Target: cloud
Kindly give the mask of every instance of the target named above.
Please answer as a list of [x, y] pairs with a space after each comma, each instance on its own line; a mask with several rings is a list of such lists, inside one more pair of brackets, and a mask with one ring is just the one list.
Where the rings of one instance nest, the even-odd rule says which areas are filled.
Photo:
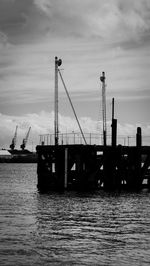
[[[18, 125], [17, 143], [16, 148], [19, 149], [23, 139], [26, 135], [29, 128], [31, 125], [31, 129], [28, 141], [27, 148], [31, 150], [36, 147], [39, 143], [40, 137], [38, 136], [45, 134], [54, 134], [54, 112], [49, 113], [44, 111], [42, 111], [37, 114], [33, 113], [22, 116], [16, 116], [6, 115], [0, 114], [0, 129], [1, 133], [0, 138], [1, 148], [8, 148], [14, 135], [16, 125]], [[89, 117], [80, 117], [79, 119], [81, 126], [86, 138], [87, 142], [90, 143], [90, 139], [97, 142], [97, 138], [99, 135], [99, 141], [102, 140], [102, 123], [100, 120], [99, 125], [97, 121], [93, 120]], [[68, 116], [64, 116], [59, 113], [59, 133], [63, 135], [65, 140], [67, 133], [69, 138], [73, 138], [74, 134], [76, 138], [80, 138], [78, 134], [80, 132], [77, 123], [75, 119]], [[130, 145], [135, 143], [136, 130], [137, 126], [141, 126], [141, 125], [137, 124], [122, 124], [118, 123], [118, 143], [123, 145], [130, 141]], [[146, 124], [142, 125], [142, 131], [143, 135], [145, 135], [148, 137], [143, 138], [143, 144], [147, 144], [150, 139], [150, 124]], [[108, 121], [107, 124], [108, 144], [112, 143], [111, 142], [111, 121]], [[62, 137], [60, 135], [60, 142]], [[89, 134], [92, 133], [92, 135]]]
[[[149, 74], [150, 62], [149, 42], [150, 30], [150, 2], [146, 0], [135, 0], [131, 1], [113, 0], [108, 1], [102, 0], [84, 0], [80, 1], [66, 0], [0, 0], [0, 50], [1, 54], [0, 67], [0, 88], [1, 96], [0, 100], [1, 112], [20, 114], [27, 113], [27, 111], [31, 113], [44, 109], [50, 111], [53, 109], [54, 79], [54, 58], [56, 55], [63, 59], [63, 76], [73, 102], [79, 111], [80, 116], [88, 116], [90, 112], [94, 120], [96, 110], [101, 94], [101, 85], [99, 80], [100, 72], [106, 71], [106, 89], [108, 102], [113, 96], [117, 99], [128, 103], [132, 101], [133, 107], [137, 100], [150, 98], [149, 88], [150, 78]], [[64, 110], [66, 108], [65, 95], [63, 87], [59, 84], [60, 105], [62, 101]], [[145, 107], [142, 103], [141, 114]], [[136, 111], [133, 116], [137, 118]], [[140, 109], [140, 102], [137, 108]]]
[[0, 50], [4, 47], [8, 45], [8, 40], [7, 35], [6, 35], [2, 32], [0, 32]]
[[18, 45], [24, 43], [31, 43], [37, 41], [37, 39], [43, 35], [44, 35], [44, 31], [46, 30], [49, 23], [47, 20], [47, 17], [42, 14], [35, 6], [33, 2], [33, 0], [12, 0], [14, 1], [9, 0], [5, 1], [6, 0], [1, 0], [0, 5], [0, 31], [6, 35], [9, 43], [14, 45]]
[[72, 1], [64, 0], [63, 2], [60, 0], [56, 1], [52, 0], [35, 0], [34, 2], [37, 7], [46, 14], [46, 15], [50, 20], [50, 33], [56, 35], [67, 36], [94, 37], [100, 37], [102, 41], [114, 43], [127, 44], [136, 43], [142, 42], [144, 36], [146, 36], [150, 30], [150, 17], [149, 13], [150, 7], [150, 2], [147, 0], [135, 0], [131, 1], [113, 0], [107, 1], [99, 0], [101, 1], [94, 0], [92, 1], [88, 0], [78, 1], [80, 0]]
[[123, 47], [130, 47], [133, 43], [139, 45], [139, 44], [143, 45], [143, 40], [149, 42], [150, 22], [150, 4], [149, 0], [134, 0], [130, 1], [114, 0], [107, 1], [103, 0], [75, 0], [56, 0], [21, 0], [7, 1], [1, 0], [0, 7], [1, 5], [0, 14], [0, 31], [7, 36], [9, 42], [16, 44], [22, 43], [35, 42], [40, 39], [55, 37], [59, 39], [68, 37], [69, 38], [98, 38], [102, 42], [109, 44], [117, 44]]

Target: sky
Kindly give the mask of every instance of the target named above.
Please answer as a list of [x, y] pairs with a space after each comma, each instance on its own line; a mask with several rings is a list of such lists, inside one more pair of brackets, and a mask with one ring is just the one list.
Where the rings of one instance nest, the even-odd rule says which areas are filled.
[[[31, 130], [29, 141], [30, 148], [37, 145], [39, 140], [39, 134], [54, 133], [54, 60], [55, 56], [62, 59], [61, 71], [74, 106], [84, 132], [101, 132], [101, 122], [102, 118], [101, 103], [101, 87], [100, 78], [102, 71], [105, 71], [106, 79], [107, 112], [108, 130], [110, 130], [111, 110], [111, 103], [113, 96], [115, 100], [115, 116], [118, 120], [118, 134], [127, 136], [136, 134], [136, 127], [141, 125], [143, 134], [150, 136], [150, 50], [150, 0], [145, 0], [72, 0], [0, 0], [0, 133], [0, 148], [8, 148], [14, 134], [16, 125], [18, 125], [18, 148], [31, 125]], [[59, 127], [60, 133], [65, 132], [79, 131], [65, 92], [59, 79]]]

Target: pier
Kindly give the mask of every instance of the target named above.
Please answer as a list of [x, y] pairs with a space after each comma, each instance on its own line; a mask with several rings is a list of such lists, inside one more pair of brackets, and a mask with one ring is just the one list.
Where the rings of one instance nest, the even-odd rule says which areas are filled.
[[[86, 134], [83, 132], [75, 111], [70, 97], [59, 68], [63, 61], [55, 56], [55, 109], [54, 130], [54, 134], [40, 135], [40, 144], [36, 147], [38, 159], [37, 168], [37, 186], [40, 191], [57, 190], [93, 190], [97, 189], [114, 190], [119, 190], [123, 189], [130, 190], [139, 190], [143, 188], [150, 188], [150, 146], [142, 146], [142, 129], [138, 126], [135, 138], [135, 145], [130, 146], [128, 145], [118, 143], [117, 128], [117, 119], [115, 119], [114, 108], [114, 99], [112, 99], [112, 113], [111, 134], [109, 144], [108, 142], [106, 116], [106, 103], [105, 80], [105, 74], [103, 71], [100, 80], [102, 83], [102, 109], [103, 127], [102, 134], [97, 135], [92, 133]], [[59, 74], [76, 118], [80, 131], [79, 133], [73, 132], [69, 134], [59, 134], [58, 124], [58, 74]]]
[[[38, 176], [38, 187], [40, 190], [75, 189], [79, 190], [102, 189], [106, 189], [113, 190], [117, 189], [138, 190], [144, 188], [150, 188], [150, 146], [141, 146], [141, 137], [138, 136], [139, 128], [137, 130], [137, 145], [135, 146], [110, 145], [106, 146], [102, 145], [95, 145], [91, 144], [87, 145], [81, 144], [63, 144], [55, 146], [56, 145], [46, 145], [42, 144], [37, 146], [38, 162], [37, 172]], [[68, 140], [69, 142], [69, 135]]]

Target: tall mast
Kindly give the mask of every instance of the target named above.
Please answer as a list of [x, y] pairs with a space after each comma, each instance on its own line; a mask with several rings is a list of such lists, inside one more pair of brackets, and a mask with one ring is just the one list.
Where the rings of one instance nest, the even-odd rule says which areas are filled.
[[59, 143], [59, 135], [58, 120], [58, 67], [62, 64], [62, 60], [57, 58], [56, 56], [55, 59], [55, 97], [54, 95], [55, 99], [54, 98], [55, 106], [55, 111], [54, 126], [55, 141], [55, 145], [58, 145]]
[[106, 119], [106, 93], [105, 88], [106, 90], [105, 79], [105, 72], [102, 72], [102, 76], [100, 76], [100, 79], [102, 83], [102, 108], [103, 124], [103, 145], [106, 146], [106, 138], [107, 134]]

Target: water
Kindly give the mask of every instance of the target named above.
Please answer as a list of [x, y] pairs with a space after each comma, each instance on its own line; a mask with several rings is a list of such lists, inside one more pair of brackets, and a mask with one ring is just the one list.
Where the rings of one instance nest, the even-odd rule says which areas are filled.
[[150, 265], [150, 193], [146, 190], [139, 193], [110, 193], [102, 191], [95, 193], [83, 193], [72, 192], [41, 194], [37, 191], [36, 184], [36, 164], [0, 164], [0, 261], [0, 265], [5, 266], [20, 266], [75, 265], [135, 265]]

